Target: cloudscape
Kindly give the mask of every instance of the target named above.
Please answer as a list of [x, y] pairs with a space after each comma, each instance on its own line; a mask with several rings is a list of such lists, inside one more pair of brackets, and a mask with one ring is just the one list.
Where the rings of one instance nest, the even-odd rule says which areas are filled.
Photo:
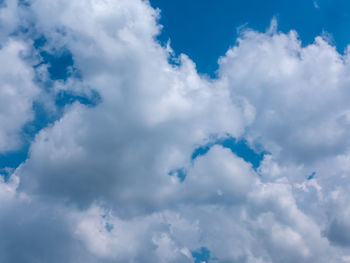
[[[338, 41], [339, 31], [330, 32], [322, 30], [311, 38], [298, 26], [280, 29], [279, 21], [284, 21], [284, 13], [266, 12], [267, 23], [261, 24], [256, 12], [254, 22], [240, 20], [234, 25], [217, 24], [194, 33], [202, 36], [199, 44], [187, 53], [182, 43], [195, 41], [187, 31], [182, 39], [170, 18], [175, 16], [179, 27], [191, 29], [189, 15], [173, 9], [184, 1], [106, 0], [1, 0], [0, 5], [0, 263], [125, 263], [211, 263], [345, 263], [350, 261], [350, 59], [347, 46]], [[219, 28], [229, 28], [229, 44], [220, 44], [221, 39], [209, 39], [205, 29], [227, 33]], [[221, 16], [209, 8], [209, 0], [203, 0], [190, 7], [199, 27], [201, 4], [216, 16]], [[314, 12], [322, 12], [326, 1], [306, 1]], [[248, 6], [240, 6], [230, 17], [243, 10], [247, 13]], [[340, 5], [334, 10], [350, 10], [350, 6]], [[215, 5], [223, 5], [229, 1], [215, 1]], [[305, 29], [312, 23], [304, 19]]]

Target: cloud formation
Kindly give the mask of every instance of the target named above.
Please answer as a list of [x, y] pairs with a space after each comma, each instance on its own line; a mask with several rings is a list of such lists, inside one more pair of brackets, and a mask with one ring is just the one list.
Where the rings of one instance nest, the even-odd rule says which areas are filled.
[[[348, 128], [349, 124], [348, 87], [349, 58], [347, 54], [341, 55], [320, 36], [309, 46], [303, 47], [294, 31], [287, 34], [278, 32], [274, 27], [264, 33], [245, 30], [236, 43], [219, 62], [218, 79], [209, 79], [198, 74], [194, 64], [184, 53], [171, 63], [173, 53], [170, 47], [159, 44], [155, 38], [162, 28], [158, 23], [159, 11], [152, 9], [148, 2], [139, 0], [97, 1], [34, 0], [25, 2], [5, 1], [0, 13], [10, 17], [1, 36], [0, 59], [10, 61], [9, 66], [1, 65], [0, 77], [2, 105], [0, 135], [0, 151], [5, 152], [17, 148], [21, 140], [20, 131], [33, 117], [32, 102], [39, 100], [42, 93], [49, 94], [47, 104], [55, 110], [55, 96], [61, 92], [91, 98], [95, 93], [100, 98], [95, 105], [86, 105], [78, 101], [64, 105], [61, 117], [38, 132], [31, 143], [28, 158], [7, 179], [0, 180], [0, 260], [6, 262], [179, 262], [244, 262], [248, 263], [287, 262], [349, 262], [350, 229], [347, 205], [349, 200], [349, 149]], [[43, 51], [58, 56], [63, 50], [70, 53], [73, 61], [66, 79], [50, 79], [49, 66], [42, 64], [34, 66], [33, 59], [42, 60]], [[245, 140], [256, 151], [265, 153], [260, 166], [256, 167], [229, 149], [214, 144], [216, 139], [229, 137]], [[206, 153], [190, 159], [198, 145], [213, 145]], [[171, 171], [181, 171], [187, 175], [181, 179]], [[40, 45], [36, 44], [38, 39], [44, 39]]]
[[0, 131], [0, 153], [12, 150], [16, 150], [23, 142], [21, 135], [22, 127], [28, 122], [32, 120], [34, 116], [33, 114], [32, 105], [35, 99], [39, 95], [39, 90], [33, 80], [34, 76], [34, 72], [30, 64], [29, 65], [24, 61], [26, 54], [28, 51], [26, 44], [18, 40], [9, 39], [2, 44], [0, 51], [0, 60], [4, 62], [0, 66], [0, 83], [1, 87], [0, 92], [0, 120], [1, 124]]

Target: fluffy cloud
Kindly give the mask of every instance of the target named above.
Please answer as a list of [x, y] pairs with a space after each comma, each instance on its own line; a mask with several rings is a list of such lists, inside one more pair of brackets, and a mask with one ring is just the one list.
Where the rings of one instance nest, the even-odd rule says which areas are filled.
[[4, 62], [0, 66], [0, 120], [1, 124], [0, 131], [0, 154], [10, 150], [14, 150], [20, 146], [22, 141], [21, 132], [23, 125], [33, 119], [32, 103], [39, 94], [39, 90], [33, 81], [34, 77], [34, 72], [30, 64], [23, 59], [28, 51], [27, 45], [23, 42], [17, 40], [9, 39], [5, 42], [4, 42], [0, 50], [0, 60]]
[[349, 107], [347, 102], [349, 81], [349, 59], [347, 54], [342, 56], [329, 44], [319, 36], [312, 45], [303, 47], [297, 37], [296, 32], [292, 31], [288, 34], [277, 33], [272, 27], [271, 32], [261, 33], [250, 31], [245, 32], [238, 41], [238, 44], [227, 52], [226, 56], [220, 59], [220, 78], [221, 84], [230, 87], [232, 98], [241, 97], [254, 107], [256, 114], [255, 122], [247, 128], [247, 139], [263, 144], [264, 148], [272, 153], [281, 160], [308, 163], [331, 156], [345, 153], [348, 149], [349, 143], [347, 132], [349, 128]]
[[[17, 145], [19, 129], [31, 118], [31, 104], [38, 91], [32, 81], [34, 73], [48, 75], [46, 67], [30, 68], [20, 55], [26, 47], [19, 39], [30, 43], [30, 39], [40, 37], [46, 41], [35, 48], [58, 56], [63, 49], [71, 53], [76, 73], [65, 80], [49, 80], [53, 93], [62, 91], [88, 96], [97, 93], [100, 99], [95, 106], [73, 103], [65, 106], [61, 118], [38, 133], [31, 144], [28, 159], [15, 170], [8, 182], [0, 181], [0, 212], [0, 231], [4, 237], [0, 242], [0, 260], [6, 262], [43, 262], [55, 260], [61, 262], [196, 262], [200, 260], [212, 262], [348, 262], [350, 237], [348, 202], [349, 142], [347, 135], [349, 112], [346, 99], [348, 95], [348, 55], [342, 56], [322, 38], [317, 38], [314, 44], [302, 48], [295, 32], [284, 34], [272, 29], [264, 34], [247, 30], [220, 61], [218, 80], [208, 80], [197, 73], [194, 63], [185, 55], [180, 55], [176, 63], [170, 63], [171, 49], [160, 45], [156, 40], [160, 27], [157, 22], [159, 13], [151, 8], [148, 2], [137, 0], [99, 1], [33, 0], [19, 6], [10, 1], [3, 11], [13, 13], [13, 26], [7, 25], [8, 33], [16, 30], [18, 24], [24, 23], [29, 28], [17, 36], [18, 40], [6, 39], [0, 53], [12, 65], [1, 68], [0, 80], [7, 84], [0, 91], [8, 96], [3, 101], [18, 106], [4, 108], [0, 115], [16, 124], [0, 126], [0, 134], [7, 145]], [[268, 152], [257, 169], [228, 149], [215, 145], [205, 154], [191, 160], [192, 153], [198, 146], [227, 135], [246, 139], [251, 146]], [[173, 171], [181, 171], [187, 175], [182, 182]], [[202, 251], [208, 253], [200, 259]]]
[[[130, 212], [138, 213], [142, 210], [152, 210], [165, 205], [168, 196], [172, 196], [172, 178], [167, 174], [172, 170], [189, 164], [191, 154], [196, 144], [202, 143], [212, 134], [231, 134], [238, 137], [242, 132], [244, 125], [248, 120], [243, 113], [245, 107], [233, 105], [230, 101], [228, 90], [214, 87], [211, 83], [199, 77], [193, 63], [185, 55], [181, 56], [179, 66], [168, 64], [169, 51], [157, 43], [154, 39], [157, 28], [155, 21], [156, 14], [147, 4], [136, 1], [104, 2], [92, 1], [87, 4], [77, 1], [67, 5], [67, 9], [58, 14], [53, 21], [41, 17], [47, 4], [34, 1], [33, 8], [38, 14], [38, 28], [43, 28], [49, 47], [63, 41], [63, 46], [71, 51], [77, 68], [81, 71], [83, 78], [80, 85], [98, 92], [102, 100], [96, 107], [92, 108], [77, 104], [67, 107], [65, 115], [52, 126], [39, 133], [30, 149], [30, 158], [20, 169], [23, 187], [33, 189], [41, 194], [65, 198], [86, 207], [97, 200], [112, 201], [119, 209], [135, 210]], [[76, 22], [69, 19], [77, 19], [74, 11], [76, 7], [87, 15], [80, 16], [84, 21]], [[52, 34], [55, 28], [60, 28], [65, 32], [64, 36]], [[79, 26], [87, 23], [92, 24], [87, 28]]]
[[[345, 203], [348, 198], [347, 190], [349, 186], [348, 174], [349, 142], [348, 138], [349, 122], [348, 90], [349, 82], [348, 74], [349, 70], [349, 62], [348, 53], [341, 55], [321, 37], [317, 37], [312, 45], [303, 47], [297, 37], [297, 33], [292, 31], [288, 34], [277, 33], [273, 27], [268, 33], [260, 33], [249, 30], [243, 33], [236, 46], [229, 50], [226, 55], [220, 61], [220, 84], [230, 88], [232, 99], [243, 98], [255, 109], [256, 117], [246, 130], [246, 137], [249, 141], [262, 145], [264, 149], [272, 153], [272, 156], [266, 156], [260, 171], [266, 180], [282, 176], [286, 176], [293, 184], [298, 204], [301, 207], [326, 229], [324, 233], [328, 236], [332, 242], [343, 246], [348, 244], [346, 218], [349, 218]], [[315, 177], [306, 180], [312, 173]]]

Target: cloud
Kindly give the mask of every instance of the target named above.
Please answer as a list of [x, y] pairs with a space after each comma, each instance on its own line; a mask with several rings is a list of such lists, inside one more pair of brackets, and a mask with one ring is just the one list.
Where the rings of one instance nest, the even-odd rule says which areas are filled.
[[220, 82], [231, 89], [231, 98], [242, 97], [256, 110], [256, 117], [253, 123], [247, 129], [247, 138], [253, 141], [258, 141], [269, 151], [282, 160], [308, 163], [334, 155], [345, 153], [349, 145], [347, 133], [349, 126], [349, 109], [347, 101], [349, 80], [347, 74], [349, 69], [348, 60], [348, 55], [341, 56], [333, 47], [320, 37], [316, 38], [313, 44], [303, 47], [297, 37], [296, 33], [292, 31], [288, 34], [277, 33], [273, 34], [265, 34], [247, 30], [238, 41], [237, 45], [228, 51], [225, 57], [220, 59]]
[[2, 44], [8, 40], [9, 35], [15, 31], [19, 25], [20, 23], [20, 11], [17, 7], [18, 2], [15, 0], [5, 0], [0, 3], [0, 27], [1, 31], [0, 36], [0, 43]]
[[[184, 54], [180, 58], [180, 65], [176, 66], [168, 63], [169, 54], [166, 48], [159, 45], [154, 38], [158, 30], [155, 12], [149, 5], [138, 1], [122, 1], [117, 5], [113, 2], [107, 1], [99, 4], [93, 1], [87, 5], [80, 2], [71, 3], [52, 20], [48, 17], [47, 4], [34, 1], [32, 7], [38, 16], [37, 28], [42, 28], [47, 42], [47, 48], [60, 43], [72, 53], [74, 64], [80, 71], [83, 77], [80, 85], [97, 92], [102, 100], [96, 107], [90, 108], [77, 103], [67, 107], [65, 115], [51, 127], [43, 130], [37, 135], [30, 149], [30, 157], [18, 171], [23, 179], [21, 186], [37, 193], [66, 199], [86, 208], [97, 200], [112, 202], [121, 209], [133, 210], [124, 213], [139, 213], [143, 210], [148, 212], [165, 205], [168, 195], [172, 196], [172, 178], [167, 174], [172, 170], [181, 166], [189, 165], [191, 154], [196, 144], [202, 143], [212, 134], [231, 134], [236, 137], [242, 134], [245, 121], [249, 121], [244, 112], [245, 105], [232, 105], [228, 95], [228, 90], [217, 88], [197, 74], [194, 64]], [[76, 23], [76, 7], [80, 10], [82, 21]], [[65, 32], [63, 36], [55, 32], [55, 28], [60, 28]], [[86, 23], [91, 25], [85, 28]]]
[[[100, 99], [94, 104], [64, 103], [62, 117], [37, 133], [30, 146], [28, 159], [17, 168], [7, 181], [0, 181], [0, 207], [0, 231], [4, 236], [0, 242], [0, 259], [5, 262], [31, 262], [56, 260], [60, 262], [195, 262], [204, 250], [208, 262], [346, 262], [348, 254], [348, 205], [349, 140], [347, 134], [349, 123], [348, 96], [348, 54], [341, 55], [321, 37], [304, 48], [293, 31], [287, 34], [279, 33], [275, 27], [264, 34], [246, 29], [235, 45], [220, 59], [219, 78], [213, 81], [198, 75], [194, 63], [184, 54], [180, 55], [176, 65], [169, 63], [170, 49], [159, 44], [156, 39], [161, 27], [158, 23], [159, 12], [151, 8], [148, 2], [139, 0], [99, 1], [33, 0], [24, 5], [10, 5], [15, 23], [23, 23], [29, 28], [11, 40], [7, 34], [0, 55], [13, 64], [1, 69], [0, 82], [8, 83], [0, 91], [8, 94], [3, 102], [16, 107], [4, 107], [4, 120], [16, 124], [0, 126], [0, 135], [9, 150], [20, 141], [19, 133], [24, 124], [33, 117], [32, 104], [39, 92], [32, 78], [39, 75], [51, 93], [66, 92], [91, 97], [93, 93]], [[39, 57], [42, 50], [56, 57], [64, 50], [72, 56], [70, 65], [76, 74], [67, 74], [64, 78], [50, 79], [49, 66], [31, 67], [21, 55], [26, 49]], [[234, 138], [246, 140], [248, 146], [260, 153], [262, 149], [265, 153], [259, 167], [224, 147], [212, 138]], [[27, 45], [39, 37], [45, 39], [41, 46], [25, 49]], [[205, 153], [192, 158], [195, 149], [211, 145]], [[170, 172], [187, 171], [182, 181]], [[18, 27], [7, 25], [8, 35]], [[54, 105], [54, 100], [45, 103]]]
[[4, 42], [0, 50], [0, 60], [7, 63], [0, 63], [0, 120], [1, 124], [0, 131], [0, 154], [8, 151], [17, 149], [23, 141], [21, 134], [21, 130], [25, 124], [33, 119], [34, 115], [32, 108], [33, 101], [38, 97], [39, 91], [33, 80], [34, 78], [34, 72], [30, 64], [24, 60], [25, 55], [29, 52], [27, 45], [24, 42], [12, 39], [8, 39], [8, 41]]

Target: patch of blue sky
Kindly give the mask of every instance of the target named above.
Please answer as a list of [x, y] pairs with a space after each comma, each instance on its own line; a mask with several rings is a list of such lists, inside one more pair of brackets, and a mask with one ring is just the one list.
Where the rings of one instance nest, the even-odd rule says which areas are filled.
[[[230, 149], [232, 153], [243, 159], [245, 162], [251, 163], [252, 167], [256, 170], [260, 165], [262, 160], [263, 160], [264, 156], [267, 152], [264, 151], [258, 152], [251, 148], [245, 140], [238, 140], [231, 136], [227, 136], [222, 138], [218, 138], [212, 135], [211, 142], [201, 146], [197, 147], [193, 152], [191, 156], [191, 160], [193, 161], [200, 156], [207, 154], [211, 148], [215, 145], [220, 145], [225, 148]], [[184, 167], [171, 170], [168, 174], [171, 176], [176, 176], [180, 182], [184, 182], [187, 176], [187, 171]]]
[[211, 258], [210, 252], [206, 247], [202, 247], [194, 251], [191, 251], [192, 256], [194, 259], [195, 260], [194, 263], [201, 263], [203, 262], [208, 263]]
[[18, 0], [18, 5], [27, 6], [31, 5], [30, 4], [29, 0]]
[[253, 168], [256, 169], [258, 168], [266, 153], [264, 151], [259, 153], [252, 149], [245, 140], [238, 140], [233, 137], [229, 136], [224, 138], [219, 138], [205, 145], [199, 147], [195, 149], [191, 157], [192, 160], [195, 160], [199, 156], [204, 155], [215, 145], [221, 145], [222, 147], [230, 149], [233, 153], [245, 160], [247, 162], [251, 163]]
[[75, 102], [78, 102], [89, 107], [93, 107], [97, 105], [101, 100], [101, 98], [98, 92], [92, 90], [88, 98], [87, 96], [76, 95], [71, 92], [67, 91], [63, 91], [59, 92], [56, 96], [55, 102], [57, 106], [61, 108], [68, 104], [71, 104]]
[[41, 57], [43, 58], [43, 62], [41, 63], [48, 64], [49, 64], [48, 71], [50, 75], [51, 80], [65, 80], [69, 77], [71, 76], [72, 72], [73, 60], [71, 52], [67, 50], [63, 50], [58, 54], [52, 54], [48, 52], [44, 51], [40, 52]]
[[187, 172], [185, 168], [178, 168], [180, 169], [175, 169], [170, 171], [168, 174], [171, 176], [175, 176], [180, 180], [178, 181], [183, 182], [185, 179], [187, 175]]
[[311, 180], [315, 178], [316, 174], [316, 172], [312, 172], [311, 175], [310, 174], [307, 178], [307, 180]]
[[72, 54], [69, 50], [65, 48], [61, 48], [57, 50], [48, 51], [44, 48], [47, 42], [46, 38], [43, 36], [39, 36], [41, 37], [36, 38], [33, 43], [33, 47], [38, 50], [41, 58], [41, 63], [35, 66], [38, 66], [44, 64], [48, 64], [48, 70], [51, 80], [62, 80], [64, 81], [74, 73], [79, 76], [79, 72], [74, 66], [74, 62]]
[[2, 176], [5, 182], [7, 182], [15, 168], [19, 166], [23, 161], [27, 159], [29, 146], [26, 144], [27, 145], [20, 150], [18, 151], [7, 152], [6, 154], [0, 154], [0, 176]]
[[[48, 65], [48, 72], [50, 76], [50, 80], [43, 82], [38, 76], [36, 80], [38, 84], [42, 86], [43, 89], [49, 90], [52, 86], [53, 81], [66, 81], [69, 77], [73, 77], [76, 79], [82, 79], [82, 76], [78, 69], [74, 65], [74, 60], [72, 54], [68, 49], [64, 48], [57, 50], [52, 50], [48, 51], [44, 49], [47, 42], [46, 38], [42, 36], [35, 39], [33, 43], [33, 47], [38, 50], [41, 58], [41, 62], [37, 65], [34, 66], [34, 68], [44, 64]], [[101, 98], [97, 92], [92, 90], [89, 97], [82, 95], [77, 95], [70, 91], [66, 91], [62, 90], [56, 94], [55, 102], [57, 107], [64, 107], [65, 105], [74, 103], [76, 101], [88, 106], [96, 106], [100, 102]]]
[[247, 27], [260, 31], [264, 31], [268, 28], [272, 18], [276, 17], [278, 21], [278, 31], [287, 32], [293, 29], [297, 31], [303, 44], [307, 45], [313, 42], [315, 37], [328, 32], [336, 45], [339, 52], [343, 52], [350, 40], [348, 30], [350, 23], [350, 1], [346, 0], [331, 1], [327, 0], [297, 0], [291, 1], [269, 0], [264, 1], [258, 0], [223, 0], [219, 1], [185, 0], [170, 1], [158, 0], [150, 0], [152, 6], [161, 9], [160, 23], [164, 26], [159, 39], [164, 45], [171, 38], [171, 46], [176, 54], [185, 53], [196, 63], [199, 72], [215, 77], [218, 66], [217, 61], [219, 57], [224, 55], [228, 48], [234, 45], [236, 40], [240, 33], [237, 29]]
[[105, 228], [107, 232], [112, 232], [113, 228], [114, 230], [114, 225], [110, 223], [107, 222], [105, 225]]

